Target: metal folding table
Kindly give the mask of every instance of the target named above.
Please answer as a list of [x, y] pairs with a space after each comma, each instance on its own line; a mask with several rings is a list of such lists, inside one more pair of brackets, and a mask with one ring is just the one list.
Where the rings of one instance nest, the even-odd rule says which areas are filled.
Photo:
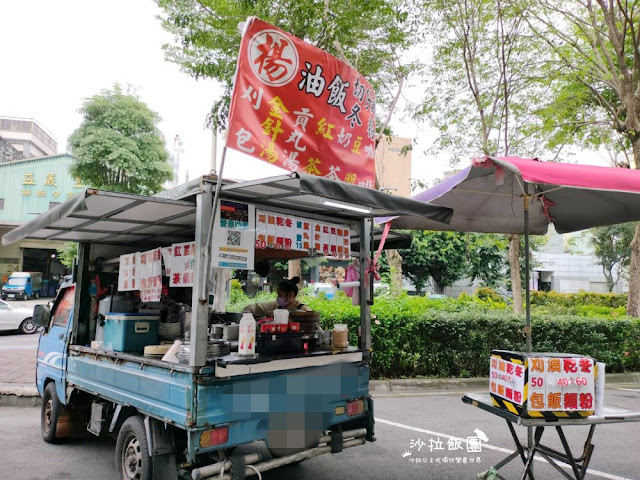
[[[533, 460], [536, 453], [545, 459], [564, 477], [568, 479], [582, 480], [586, 474], [594, 447], [592, 440], [596, 425], [603, 424], [640, 421], [640, 412], [635, 412], [630, 410], [609, 405], [605, 405], [601, 414], [578, 419], [558, 418], [553, 420], [547, 419], [535, 419], [523, 418], [508, 411], [495, 407], [489, 394], [473, 394], [469, 393], [462, 396], [462, 401], [505, 419], [517, 449], [492, 468], [497, 471], [519, 456], [524, 464], [524, 469], [520, 478], [524, 480], [528, 476], [529, 480], [534, 480], [533, 467]], [[590, 426], [582, 454], [575, 458], [571, 451], [563, 430], [564, 426], [580, 426]], [[546, 427], [555, 427], [556, 431], [563, 446], [564, 452], [555, 450], [540, 443]], [[533, 447], [523, 446], [516, 435], [514, 424], [535, 429]], [[560, 467], [557, 462], [568, 464], [571, 468], [572, 476]], [[498, 473], [498, 478], [505, 479]]]

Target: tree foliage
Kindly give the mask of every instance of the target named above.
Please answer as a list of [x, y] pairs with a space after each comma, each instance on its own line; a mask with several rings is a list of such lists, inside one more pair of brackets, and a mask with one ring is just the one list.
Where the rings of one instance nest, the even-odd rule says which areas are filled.
[[221, 128], [226, 124], [233, 77], [235, 71], [241, 38], [238, 25], [251, 16], [256, 16], [348, 62], [370, 81], [376, 90], [378, 107], [393, 104], [395, 88], [413, 67], [400, 59], [401, 53], [415, 42], [419, 23], [415, 3], [405, 0], [326, 0], [322, 2], [315, 0], [287, 0], [276, 2], [267, 0], [238, 1], [234, 0], [156, 0], [163, 13], [161, 17], [163, 27], [174, 35], [174, 43], [164, 47], [167, 59], [179, 65], [195, 78], [213, 78], [225, 86], [223, 97], [214, 103], [209, 120], [214, 127]]
[[60, 262], [68, 269], [72, 269], [76, 259], [78, 250], [78, 244], [75, 242], [64, 242], [61, 246], [56, 248]]
[[532, 134], [535, 117], [533, 113], [540, 102], [540, 97], [546, 87], [538, 83], [539, 63], [545, 56], [543, 43], [532, 39], [525, 20], [526, 4], [520, 0], [467, 0], [461, 1], [433, 0], [426, 3], [425, 14], [430, 30], [427, 37], [433, 41], [433, 56], [427, 67], [427, 93], [424, 101], [416, 112], [416, 116], [427, 120], [440, 131], [432, 150], [451, 154], [451, 164], [478, 154], [495, 155], [540, 155], [540, 141]]
[[507, 243], [503, 236], [487, 234], [468, 234], [457, 232], [414, 231], [412, 235], [411, 248], [399, 251], [403, 258], [403, 272], [411, 281], [419, 294], [431, 278], [434, 283], [434, 290], [441, 294], [444, 288], [463, 278], [467, 278], [472, 281], [478, 278], [487, 286], [496, 286], [504, 280], [506, 272], [506, 257]]
[[[557, 0], [541, 0], [530, 4], [530, 28], [552, 49], [557, 67], [556, 83], [557, 87], [549, 98], [547, 107], [542, 111], [547, 116], [546, 125], [557, 131], [560, 124], [564, 127], [565, 141], [575, 143], [588, 139], [586, 143], [596, 147], [606, 145], [613, 151], [613, 165], [640, 168], [640, 68], [640, 3], [634, 2], [595, 0], [577, 0], [573, 2], [564, 2]], [[640, 223], [631, 243], [630, 275], [627, 311], [630, 316], [640, 316]], [[633, 163], [626, 155], [632, 151]]]
[[596, 228], [591, 230], [590, 242], [594, 248], [594, 254], [598, 258], [598, 262], [602, 267], [606, 280], [608, 291], [611, 292], [620, 279], [624, 268], [628, 267], [630, 260], [630, 253], [629, 246], [633, 238], [634, 232], [634, 223], [625, 223], [616, 225]]
[[164, 145], [164, 139], [157, 128], [160, 117], [134, 94], [130, 92], [123, 92], [121, 87], [116, 84], [112, 90], [104, 90], [90, 98], [86, 99], [79, 111], [84, 117], [82, 124], [71, 135], [68, 142], [72, 153], [77, 160], [71, 168], [72, 175], [78, 177], [86, 184], [97, 188], [143, 194], [150, 194], [160, 191], [164, 182], [173, 178], [173, 172], [168, 163], [169, 155]]

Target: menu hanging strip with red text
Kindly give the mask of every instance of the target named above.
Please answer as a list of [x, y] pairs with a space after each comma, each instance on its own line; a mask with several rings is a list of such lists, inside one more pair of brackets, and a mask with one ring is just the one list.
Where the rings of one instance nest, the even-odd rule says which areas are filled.
[[372, 86], [354, 69], [346, 63], [290, 34], [252, 16], [247, 22], [241, 43], [230, 109], [227, 142], [227, 146], [287, 170], [321, 176], [370, 188], [375, 188], [375, 96]]
[[182, 287], [193, 286], [195, 269], [195, 242], [185, 242], [187, 243], [174, 244], [171, 246], [172, 252], [171, 263], [170, 287]]
[[350, 231], [349, 226], [312, 221], [308, 219], [272, 212], [256, 210], [256, 249], [276, 249], [302, 251], [345, 259], [350, 259]]
[[139, 253], [137, 252], [131, 254], [121, 255], [119, 261], [118, 291], [122, 292], [127, 291], [139, 290], [139, 272], [138, 268], [139, 262]]
[[140, 253], [140, 300], [144, 302], [159, 302], [162, 291], [162, 252], [160, 248]]

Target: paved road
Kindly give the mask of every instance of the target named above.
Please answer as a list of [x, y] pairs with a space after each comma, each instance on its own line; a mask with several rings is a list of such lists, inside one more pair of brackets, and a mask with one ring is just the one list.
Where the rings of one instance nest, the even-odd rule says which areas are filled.
[[[318, 480], [342, 478], [355, 479], [372, 479], [419, 478], [443, 480], [473, 479], [479, 471], [485, 470], [505, 456], [504, 450], [511, 448], [507, 427], [490, 414], [460, 402], [460, 393], [434, 393], [427, 395], [378, 397], [375, 402], [377, 423], [376, 430], [377, 442], [348, 450], [336, 456], [326, 455], [263, 476], [265, 480], [304, 478]], [[114, 476], [114, 441], [89, 438], [55, 446], [46, 444], [41, 440], [39, 430], [39, 409], [2, 407], [0, 411], [0, 462], [3, 478], [17, 478], [29, 480], [76, 479], [112, 480]], [[640, 423], [598, 426], [594, 439], [595, 449], [589, 479], [640, 479], [640, 458], [637, 453], [640, 436]], [[607, 390], [607, 402], [640, 411], [640, 386], [633, 386], [625, 390]], [[489, 439], [480, 452], [470, 453], [466, 451], [466, 443], [461, 443], [462, 450], [448, 450], [450, 436], [464, 438], [475, 435], [474, 429], [481, 429]], [[570, 443], [578, 452], [586, 432], [583, 427], [566, 428]], [[562, 477], [549, 466], [537, 461], [536, 467], [537, 477], [549, 480]], [[515, 463], [501, 471], [507, 478], [519, 478], [519, 467]], [[548, 431], [551, 446], [559, 447], [554, 431]], [[526, 430], [518, 427], [519, 437], [524, 438]], [[443, 449], [430, 451], [439, 441]], [[410, 456], [402, 457], [406, 450], [413, 452]], [[457, 447], [453, 439], [450, 446]]]

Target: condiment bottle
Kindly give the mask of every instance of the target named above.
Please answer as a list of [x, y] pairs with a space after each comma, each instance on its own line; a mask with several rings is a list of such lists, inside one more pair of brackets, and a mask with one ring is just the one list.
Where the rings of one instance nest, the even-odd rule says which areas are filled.
[[348, 326], [345, 324], [335, 324], [333, 328], [332, 335], [332, 343], [334, 348], [346, 348], [348, 345]]
[[238, 355], [255, 355], [256, 324], [255, 319], [251, 313], [245, 312], [239, 324], [239, 338]]

